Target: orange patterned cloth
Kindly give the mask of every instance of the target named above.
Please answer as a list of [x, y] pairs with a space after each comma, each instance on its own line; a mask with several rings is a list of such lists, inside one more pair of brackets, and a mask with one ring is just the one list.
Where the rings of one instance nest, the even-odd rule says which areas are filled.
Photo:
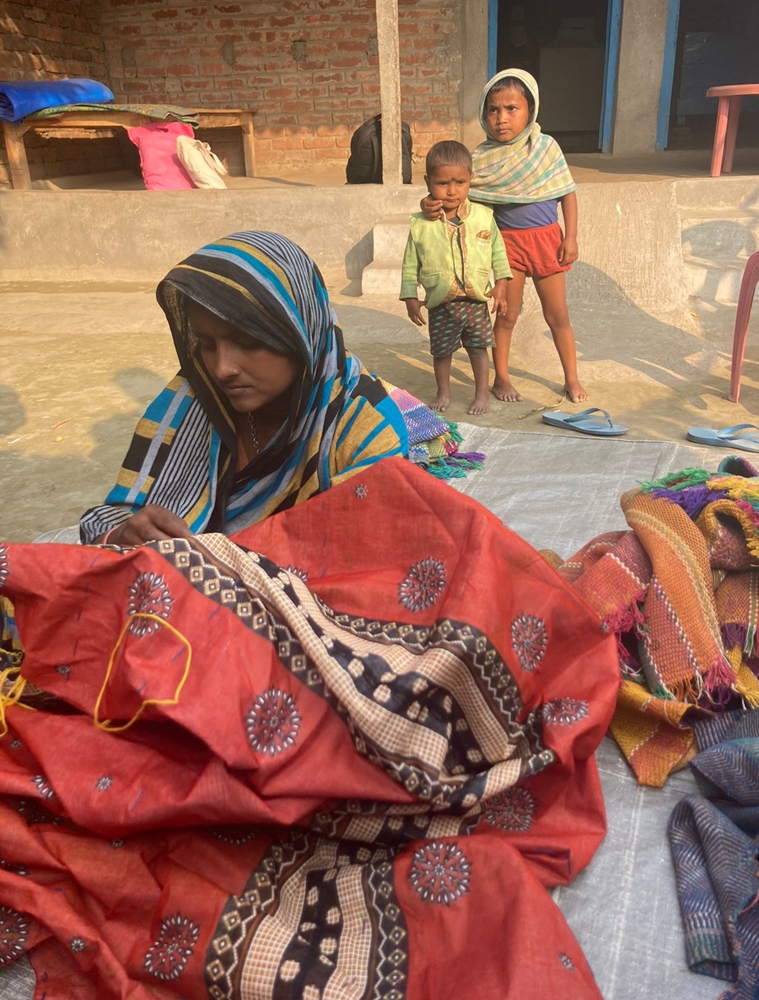
[[[0, 969], [28, 951], [43, 1000], [316, 1000], [321, 997], [420, 1000], [551, 997], [602, 1000], [579, 945], [544, 887], [567, 883], [589, 862], [607, 827], [594, 754], [613, 713], [618, 676], [614, 643], [588, 605], [529, 546], [476, 503], [398, 457], [369, 467], [348, 481], [230, 538], [212, 534], [151, 543], [125, 552], [109, 546], [0, 545], [0, 588], [14, 603], [23, 647], [23, 703], [3, 689], [0, 745]], [[48, 698], [28, 703], [30, 683]]]
[[744, 495], [754, 490], [758, 480], [689, 470], [656, 484], [647, 484], [622, 496], [621, 504], [631, 530], [599, 536], [558, 568], [561, 575], [574, 585], [617, 637], [622, 677], [616, 709], [610, 729], [641, 784], [661, 787], [670, 773], [685, 766], [697, 751], [691, 721], [728, 708], [759, 705], [759, 683], [756, 676], [756, 634], [759, 588], [759, 558], [756, 553], [759, 524], [752, 507], [734, 491], [741, 489]]

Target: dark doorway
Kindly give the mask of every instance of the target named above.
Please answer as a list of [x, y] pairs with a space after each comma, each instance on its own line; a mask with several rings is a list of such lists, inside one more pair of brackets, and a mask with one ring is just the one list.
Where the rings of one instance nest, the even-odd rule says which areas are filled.
[[593, 152], [599, 148], [599, 129], [603, 90], [608, 0], [527, 0], [517, 3], [506, 0], [498, 0], [498, 33], [497, 70], [515, 67], [527, 70], [537, 79], [540, 89], [539, 121], [543, 130], [557, 139], [565, 152]]
[[[717, 106], [717, 99], [705, 97], [707, 89], [714, 86], [744, 83], [759, 83], [759, 2], [752, 0], [681, 0], [680, 7], [671, 108], [667, 146], [671, 149], [706, 149], [712, 146]], [[738, 145], [756, 145], [759, 134], [759, 98], [745, 98], [742, 103], [741, 122], [738, 134]]]

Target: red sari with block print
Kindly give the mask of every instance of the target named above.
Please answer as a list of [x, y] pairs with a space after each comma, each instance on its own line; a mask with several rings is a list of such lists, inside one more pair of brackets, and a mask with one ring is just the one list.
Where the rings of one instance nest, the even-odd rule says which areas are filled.
[[392, 459], [305, 503], [237, 535], [158, 542], [125, 552], [111, 548], [6, 544], [0, 549], [1, 591], [13, 600], [24, 651], [22, 700], [5, 708], [6, 733], [0, 742], [0, 967], [28, 952], [37, 976], [37, 1000], [146, 1000], [150, 998], [497, 1000], [554, 996], [600, 997], [582, 953], [544, 887], [567, 882], [589, 861], [605, 832], [605, 815], [593, 753], [609, 723], [619, 682], [615, 646], [591, 611], [534, 550], [478, 505], [400, 459]]

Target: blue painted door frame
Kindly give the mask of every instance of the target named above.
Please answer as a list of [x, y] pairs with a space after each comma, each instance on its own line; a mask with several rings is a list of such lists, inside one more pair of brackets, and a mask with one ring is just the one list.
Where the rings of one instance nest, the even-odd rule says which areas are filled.
[[498, 0], [489, 0], [488, 11], [488, 80], [496, 73], [498, 40]]
[[[621, 16], [623, 0], [608, 0], [605, 63], [601, 113], [599, 132], [599, 146], [604, 153], [611, 150], [616, 84], [619, 55]], [[497, 69], [498, 29], [498, 0], [488, 0], [488, 78], [492, 77]], [[679, 8], [679, 0], [669, 0], [677, 3]]]
[[668, 0], [661, 87], [657, 125], [656, 146], [657, 150], [665, 149], [668, 143], [668, 135], [674, 77], [675, 63], [680, 6], [680, 0]]
[[599, 135], [599, 147], [603, 153], [611, 153], [613, 133], [614, 114], [620, 42], [622, 8], [623, 0], [608, 0], [607, 13], [605, 61]]

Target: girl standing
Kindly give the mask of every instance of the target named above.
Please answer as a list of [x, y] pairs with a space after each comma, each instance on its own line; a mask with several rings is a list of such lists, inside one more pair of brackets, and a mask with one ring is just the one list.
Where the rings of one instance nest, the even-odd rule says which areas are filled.
[[[532, 277], [564, 371], [564, 390], [573, 404], [590, 398], [578, 379], [575, 340], [567, 306], [564, 274], [578, 257], [576, 187], [560, 148], [553, 138], [542, 133], [537, 121], [540, 96], [535, 78], [521, 69], [508, 69], [495, 75], [486, 85], [480, 103], [480, 122], [488, 138], [473, 150], [474, 175], [469, 197], [493, 208], [497, 225], [502, 233], [514, 279], [507, 284], [507, 314], [497, 316], [494, 327], [495, 341], [493, 356], [496, 374], [492, 390], [497, 398], [511, 403], [523, 398], [510, 379], [508, 365], [512, 334], [520, 312], [526, 277]], [[441, 204], [426, 197], [421, 206], [428, 218], [439, 218]], [[558, 222], [558, 205], [562, 206], [564, 232]]]

